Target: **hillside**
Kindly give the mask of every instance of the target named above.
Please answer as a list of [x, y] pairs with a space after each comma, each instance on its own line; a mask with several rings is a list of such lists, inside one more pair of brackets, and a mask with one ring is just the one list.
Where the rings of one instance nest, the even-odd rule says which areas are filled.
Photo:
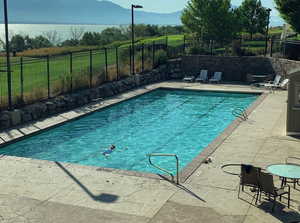
[[[70, 24], [131, 24], [131, 10], [123, 8], [120, 6], [109, 1], [85, 0], [86, 1], [78, 0], [53, 0], [49, 1], [37, 0], [8, 0], [9, 23], [37, 23]], [[136, 23], [155, 24], [180, 24], [180, 16], [181, 12], [169, 13], [156, 13], [146, 12], [141, 9], [135, 11], [135, 19]], [[3, 4], [0, 4], [0, 10], [3, 11]], [[3, 22], [3, 18], [1, 18], [0, 22]]]

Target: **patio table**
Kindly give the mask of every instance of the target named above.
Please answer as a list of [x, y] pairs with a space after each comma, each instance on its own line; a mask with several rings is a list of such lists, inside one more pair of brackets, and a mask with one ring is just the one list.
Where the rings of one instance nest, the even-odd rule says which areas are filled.
[[294, 182], [294, 189], [296, 180], [300, 179], [300, 165], [292, 164], [271, 164], [273, 165], [269, 165], [266, 169], [268, 172], [274, 175], [276, 175], [283, 178], [282, 181], [282, 186], [286, 184], [287, 183], [287, 179], [292, 179]]

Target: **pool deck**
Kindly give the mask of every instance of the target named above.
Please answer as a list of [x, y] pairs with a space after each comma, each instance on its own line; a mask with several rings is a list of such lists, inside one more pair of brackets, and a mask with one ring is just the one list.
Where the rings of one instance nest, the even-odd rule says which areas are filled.
[[[238, 127], [224, 141], [211, 156], [212, 163], [202, 165], [183, 183], [179, 186], [169, 183], [168, 181], [128, 175], [78, 165], [5, 156], [0, 157], [0, 222], [46, 222], [91, 222], [142, 223], [205, 222], [209, 223], [222, 222], [226, 223], [281, 222], [288, 222], [294, 220], [300, 220], [300, 185], [296, 190], [291, 188], [292, 200], [290, 209], [278, 203], [274, 213], [270, 212], [271, 203], [266, 200], [256, 206], [252, 194], [248, 189], [241, 193], [241, 199], [237, 198], [239, 177], [226, 174], [220, 168], [223, 164], [232, 163], [247, 163], [263, 167], [275, 163], [283, 163], [287, 156], [295, 156], [300, 157], [300, 140], [285, 136], [286, 104], [287, 91], [279, 91], [268, 95], [249, 116], [249, 120], [240, 123]], [[249, 87], [237, 85], [213, 85], [194, 83], [170, 82], [163, 82], [128, 92], [102, 102], [96, 102], [85, 107], [9, 131], [0, 133], [0, 144], [65, 121], [70, 119], [143, 93], [158, 87], [172, 87], [190, 89], [239, 91], [250, 92], [254, 90]], [[276, 179], [277, 186], [280, 180]]]

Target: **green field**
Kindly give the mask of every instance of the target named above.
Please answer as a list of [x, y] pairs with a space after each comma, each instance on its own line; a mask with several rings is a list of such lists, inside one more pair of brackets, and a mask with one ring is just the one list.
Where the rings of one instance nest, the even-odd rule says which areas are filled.
[[[91, 83], [93, 86], [98, 85], [104, 81], [117, 79], [116, 62], [116, 48], [107, 48], [107, 62], [108, 68], [106, 74], [106, 67], [105, 52], [103, 49], [93, 50], [91, 56], [89, 51], [81, 52], [77, 52], [74, 47], [71, 60], [70, 52], [64, 55], [49, 57], [49, 76], [50, 96], [54, 96], [64, 92], [70, 91], [71, 87], [74, 89], [89, 87]], [[12, 83], [13, 102], [17, 102], [21, 100], [21, 94], [26, 104], [36, 100], [48, 97], [48, 66], [47, 57], [41, 58], [35, 58], [27, 56], [22, 57], [23, 62], [21, 67], [21, 56], [11, 57]], [[129, 43], [125, 43], [118, 48], [118, 54], [119, 76], [130, 76]], [[0, 107], [5, 107], [7, 104], [7, 76], [5, 71], [0, 74]], [[158, 37], [156, 38], [151, 38], [138, 41], [137, 46], [141, 44], [148, 44], [152, 46], [154, 40], [155, 44], [165, 43], [167, 37]], [[144, 70], [151, 69], [152, 65], [152, 52], [146, 49], [144, 51]], [[168, 37], [168, 45], [174, 46], [182, 44], [183, 35], [175, 35]], [[141, 60], [141, 53], [136, 53], [135, 62], [137, 72], [141, 71], [142, 67]], [[0, 57], [0, 70], [6, 70], [6, 57]], [[23, 85], [21, 85], [21, 79], [23, 76]], [[60, 52], [58, 48], [54, 50]], [[61, 49], [65, 52], [66, 49]], [[97, 47], [91, 47], [94, 49]]]

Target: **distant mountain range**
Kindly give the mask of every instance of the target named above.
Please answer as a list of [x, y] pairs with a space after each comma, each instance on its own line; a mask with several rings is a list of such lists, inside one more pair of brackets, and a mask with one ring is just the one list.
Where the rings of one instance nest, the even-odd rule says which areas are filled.
[[[109, 1], [85, 0], [51, 0], [47, 1], [43, 0], [8, 0], [8, 7], [9, 23], [35, 23], [42, 24], [46, 23], [57, 24], [108, 24], [112, 25], [117, 24], [131, 24], [131, 10], [123, 8], [120, 6]], [[135, 9], [135, 23], [156, 24], [168, 24], [170, 25], [181, 24], [180, 17], [181, 11], [170, 13], [155, 13], [142, 11], [142, 9]], [[2, 16], [3, 9], [3, 5], [1, 2], [0, 7]], [[3, 24], [3, 16], [0, 20]]]
[[[89, 0], [9, 0], [8, 5], [9, 23], [40, 24], [99, 24], [110, 25], [131, 24], [131, 10], [122, 7], [109, 1]], [[176, 25], [181, 24], [180, 15], [181, 17], [181, 10], [173, 13], [162, 13], [146, 12], [141, 9], [135, 9], [135, 23], [155, 24]], [[271, 26], [283, 25], [283, 21], [276, 12], [275, 15], [271, 16]], [[0, 2], [0, 23], [3, 22], [3, 4]]]

